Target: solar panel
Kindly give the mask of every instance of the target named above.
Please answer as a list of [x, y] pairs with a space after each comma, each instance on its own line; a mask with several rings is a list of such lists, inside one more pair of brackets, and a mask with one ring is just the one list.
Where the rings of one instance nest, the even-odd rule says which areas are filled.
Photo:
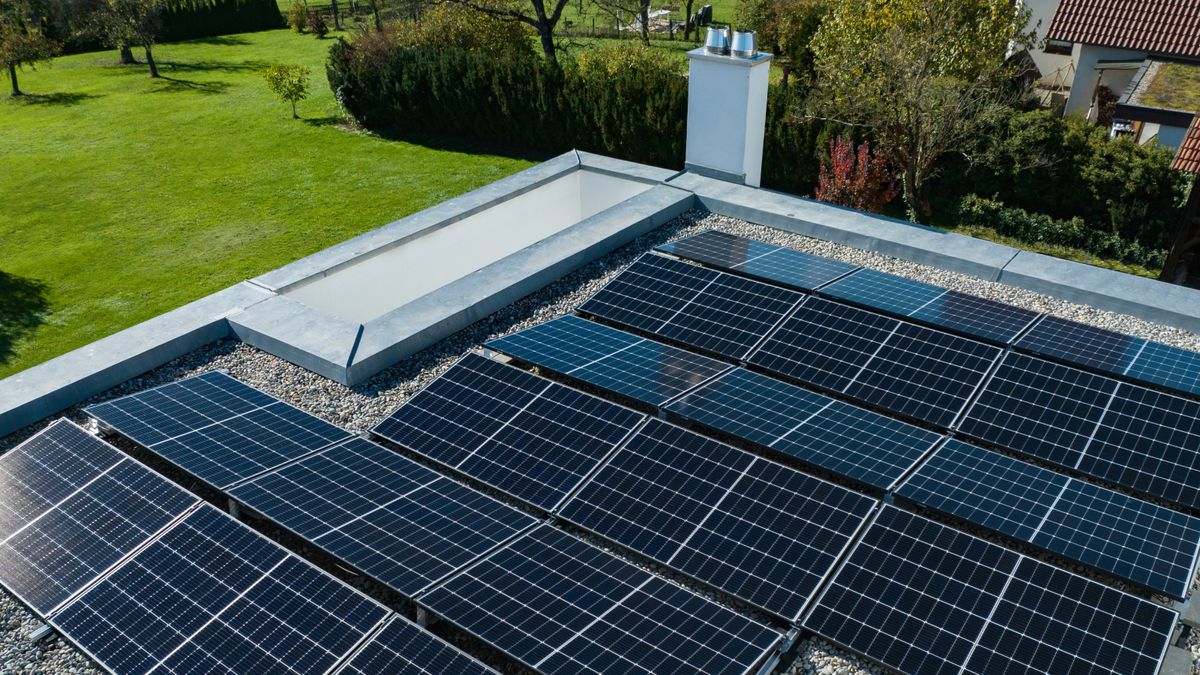
[[945, 427], [952, 423], [1002, 351], [997, 347], [900, 321], [819, 298], [809, 298], [748, 360], [756, 366], [818, 386], [833, 390], [898, 413]]
[[382, 630], [361, 647], [347, 664], [335, 671], [340, 675], [374, 675], [380, 673], [391, 675], [486, 675], [495, 671], [400, 616], [394, 616]]
[[385, 608], [285, 551], [240, 523], [204, 504], [50, 618], [53, 623], [105, 667], [115, 672], [194, 672], [321, 673], [335, 665], [387, 615]]
[[896, 494], [919, 504], [969, 521], [1168, 595], [1183, 599], [1190, 588], [1200, 545], [1200, 519], [957, 441], [950, 441], [900, 486]]
[[802, 623], [806, 628], [905, 673], [1087, 672], [1153, 675], [1158, 671], [1178, 616], [1176, 612], [891, 506], [885, 506]]
[[353, 439], [232, 489], [230, 494], [236, 500], [314, 543], [321, 549], [409, 597], [535, 523], [534, 519], [500, 502], [450, 481], [398, 454], [362, 439]]
[[744, 673], [763, 661], [780, 640], [780, 635], [768, 627], [696, 595], [549, 526], [541, 526], [424, 595], [420, 602], [437, 614], [541, 673], [615, 672]]
[[1047, 316], [1016, 344], [1018, 348], [1031, 353], [1073, 364], [1190, 394], [1200, 394], [1200, 353], [1166, 345], [1051, 316]]
[[736, 369], [681, 398], [666, 409], [691, 422], [741, 438], [755, 444], [796, 458], [806, 463], [884, 490], [888, 489], [942, 437], [937, 434], [744, 369]]
[[846, 489], [662, 422], [653, 421], [637, 434], [561, 510], [560, 516], [789, 620], [794, 620], [876, 502]]
[[710, 230], [675, 242], [657, 247], [656, 250], [723, 269], [743, 274], [749, 277], [808, 291], [817, 288], [856, 269], [856, 265], [780, 247], [714, 230]]
[[651, 333], [707, 352], [738, 359], [743, 357], [804, 297], [799, 293], [656, 255], [645, 255], [581, 306], [580, 311], [626, 326]]
[[7, 533], [0, 540], [0, 582], [37, 612], [45, 614], [57, 607], [186, 511], [198, 500], [68, 421], [59, 421], [0, 458], [0, 497], [15, 496], [14, 502], [2, 501]]
[[1040, 315], [1036, 312], [989, 300], [875, 270], [863, 268], [821, 289], [821, 293], [844, 301], [991, 341], [1007, 344], [1013, 340]]
[[565, 316], [487, 343], [487, 347], [532, 364], [649, 405], [658, 406], [729, 368], [726, 363], [639, 337], [610, 327], [573, 316]]
[[206, 374], [88, 408], [87, 412], [102, 423], [212, 486], [224, 488], [350, 436], [348, 432], [264, 394], [221, 373]]
[[374, 429], [376, 434], [544, 509], [551, 509], [590, 472], [643, 417], [636, 412], [509, 366], [470, 354], [407, 402]]
[[1198, 402], [1014, 352], [1008, 355], [961, 423], [959, 430], [976, 438], [1071, 468], [1187, 507], [1200, 508], [1200, 406]]

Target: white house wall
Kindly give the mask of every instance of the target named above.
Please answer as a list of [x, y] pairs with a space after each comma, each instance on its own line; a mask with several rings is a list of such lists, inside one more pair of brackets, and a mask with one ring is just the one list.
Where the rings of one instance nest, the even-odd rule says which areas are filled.
[[1045, 37], [1058, 6], [1060, 0], [1019, 0], [1020, 4], [1032, 13], [1027, 28], [1035, 31], [1037, 47], [1031, 50], [1031, 55], [1042, 76], [1041, 81], [1047, 85], [1054, 83], [1056, 73], [1061, 70], [1065, 73], [1072, 61], [1071, 55], [1049, 54], [1042, 50]]
[[[1145, 52], [1076, 44], [1073, 53], [1076, 63], [1076, 72], [1065, 110], [1066, 114], [1087, 115], [1101, 74], [1096, 68], [1100, 61], [1142, 61], [1148, 56]], [[1119, 96], [1131, 80], [1136, 71], [1131, 70], [1106, 71], [1103, 82]]]

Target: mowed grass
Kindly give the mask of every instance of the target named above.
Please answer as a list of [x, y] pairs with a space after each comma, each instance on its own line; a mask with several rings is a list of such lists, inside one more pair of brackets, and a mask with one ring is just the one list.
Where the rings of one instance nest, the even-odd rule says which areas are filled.
[[[151, 80], [142, 66], [115, 66], [115, 51], [71, 56], [20, 74], [26, 100], [0, 95], [0, 377], [6, 376], [373, 228], [530, 166], [531, 160], [426, 147], [345, 130], [324, 74], [324, 58], [331, 41], [280, 30], [160, 46], [156, 53], [163, 79]], [[290, 120], [290, 108], [271, 97], [260, 71], [272, 62], [312, 66], [312, 98], [299, 104], [302, 121]]]

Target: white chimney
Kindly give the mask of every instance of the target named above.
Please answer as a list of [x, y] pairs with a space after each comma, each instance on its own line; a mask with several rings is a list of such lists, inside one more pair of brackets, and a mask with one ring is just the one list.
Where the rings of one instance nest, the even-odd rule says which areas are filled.
[[713, 35], [711, 27], [707, 46], [690, 51], [687, 133], [685, 170], [756, 187], [760, 185], [770, 62], [773, 55], [755, 52], [753, 34], [735, 33], [733, 39], [733, 55], [729, 55], [728, 36]]

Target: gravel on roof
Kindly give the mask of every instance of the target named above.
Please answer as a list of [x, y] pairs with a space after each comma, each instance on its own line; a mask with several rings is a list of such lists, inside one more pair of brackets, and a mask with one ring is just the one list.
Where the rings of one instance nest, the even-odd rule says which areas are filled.
[[[62, 415], [87, 425], [82, 407], [217, 368], [341, 427], [365, 433], [450, 366], [465, 353], [491, 340], [571, 312], [642, 254], [667, 241], [714, 229], [853, 263], [975, 295], [1199, 352], [1200, 335], [968, 276], [701, 211], [692, 211], [428, 348], [351, 389], [235, 340], [223, 340], [195, 351], [43, 421], [0, 439], [1, 454]], [[7, 593], [0, 590], [0, 672], [98, 673], [87, 657], [57, 637], [33, 644], [29, 637], [42, 622]], [[814, 636], [801, 640], [790, 663], [781, 664], [779, 671], [789, 674], [851, 675], [887, 673], [887, 669], [863, 660]], [[1200, 638], [1193, 635], [1187, 643], [1195, 664], [1194, 672], [1200, 672]]]

